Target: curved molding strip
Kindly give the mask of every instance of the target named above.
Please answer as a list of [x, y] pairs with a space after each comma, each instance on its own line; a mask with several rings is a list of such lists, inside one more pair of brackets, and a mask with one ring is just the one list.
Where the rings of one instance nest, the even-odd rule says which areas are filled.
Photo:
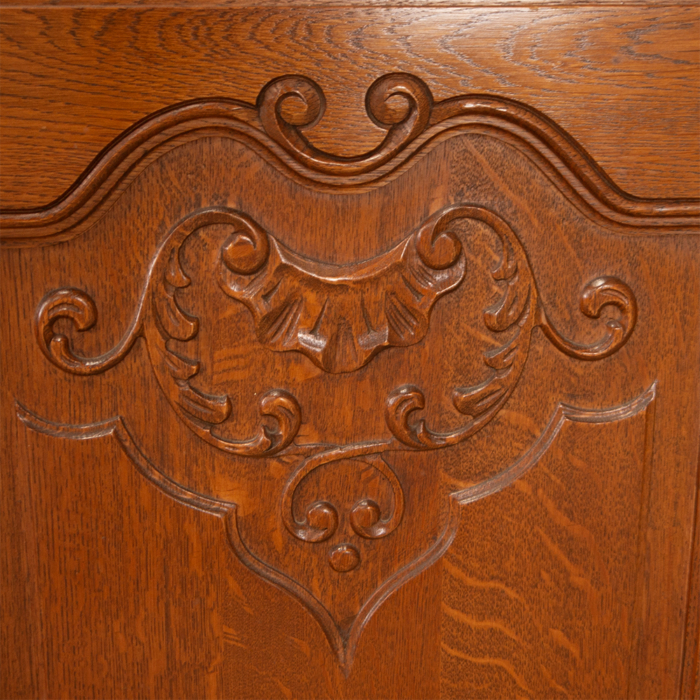
[[606, 423], [620, 421], [634, 416], [647, 408], [656, 398], [657, 383], [655, 382], [646, 391], [631, 401], [616, 407], [605, 409], [584, 409], [561, 403], [557, 406], [541, 435], [522, 457], [504, 471], [485, 481], [452, 494], [453, 498], [461, 504], [466, 505], [503, 490], [526, 474], [539, 460], [549, 448], [563, 427], [568, 422], [591, 423]]
[[[365, 98], [368, 117], [387, 132], [381, 144], [370, 152], [353, 157], [342, 157], [316, 149], [302, 132], [322, 119], [326, 99], [319, 85], [304, 76], [283, 76], [263, 87], [255, 105], [224, 99], [195, 101], [179, 104], [151, 115], [127, 130], [102, 152], [63, 197], [41, 209], [0, 211], [0, 244], [14, 246], [52, 244], [76, 236], [96, 222], [146, 166], [170, 150], [190, 141], [217, 135], [244, 143], [289, 177], [311, 188], [337, 192], [360, 191], [375, 187], [395, 177], [445, 139], [465, 133], [481, 133], [503, 140], [525, 154], [581, 212], [599, 222], [633, 234], [639, 228], [668, 232], [700, 228], [700, 199], [645, 199], [632, 196], [619, 189], [576, 140], [549, 118], [524, 103], [496, 96], [466, 95], [435, 102], [428, 86], [419, 77], [396, 72], [379, 78], [369, 89]], [[292, 124], [283, 118], [280, 106], [291, 97], [303, 102], [303, 112]], [[391, 106], [397, 96], [405, 102], [405, 112], [399, 116]]]
[[454, 538], [459, 524], [460, 510], [456, 501], [451, 499], [446, 524], [432, 545], [411, 562], [388, 577], [366, 600], [348, 630], [344, 635], [328, 610], [309, 590], [285, 574], [270, 566], [252, 553], [241, 538], [236, 518], [237, 504], [201, 495], [189, 490], [168, 477], [146, 457], [136, 444], [121, 417], [85, 425], [57, 424], [40, 417], [16, 401], [15, 406], [16, 415], [25, 426], [39, 433], [53, 437], [79, 440], [114, 437], [142, 476], [167, 495], [182, 504], [213, 515], [223, 520], [230, 545], [244, 565], [259, 575], [298, 599], [311, 613], [323, 630], [346, 675], [350, 672], [357, 644], [364, 626], [385, 600], [406, 582], [437, 561], [445, 552]]
[[[272, 567], [256, 556], [242, 540], [236, 517], [236, 504], [195, 493], [169, 478], [144, 455], [133, 439], [121, 417], [86, 425], [57, 424], [42, 418], [15, 401], [16, 416], [31, 430], [54, 437], [81, 440], [114, 436], [142, 476], [167, 495], [186, 506], [215, 515], [223, 520], [230, 545], [244, 565], [293, 596], [307, 608], [322, 628], [346, 675], [350, 672], [361, 633], [368, 621], [388, 597], [408, 581], [439, 560], [449, 547], [458, 530], [462, 505], [469, 504], [505, 489], [532, 469], [553, 443], [566, 422], [606, 423], [619, 421], [636, 415], [647, 408], [656, 398], [656, 382], [650, 388], [631, 401], [609, 409], [585, 409], [559, 404], [539, 437], [513, 465], [487, 480], [451, 494], [444, 525], [433, 543], [416, 558], [386, 578], [364, 602], [349, 627], [341, 629], [327, 608], [305, 587], [284, 573]], [[377, 455], [385, 445], [368, 443], [362, 446], [346, 446], [328, 454], [305, 460], [284, 489], [283, 502], [290, 516], [295, 488], [309, 472], [335, 459], [349, 455], [371, 457], [374, 453], [374, 465], [391, 481], [395, 500], [393, 513], [388, 520], [378, 520], [379, 528], [373, 531], [361, 527], [358, 534], [363, 537], [382, 537], [395, 527], [403, 512], [403, 498], [400, 485], [388, 464]], [[312, 542], [326, 539], [323, 535], [316, 537], [306, 522], [300, 530], [293, 518], [287, 517], [284, 525], [297, 537]], [[357, 512], [360, 520], [377, 504], [364, 501], [358, 504], [365, 513]]]

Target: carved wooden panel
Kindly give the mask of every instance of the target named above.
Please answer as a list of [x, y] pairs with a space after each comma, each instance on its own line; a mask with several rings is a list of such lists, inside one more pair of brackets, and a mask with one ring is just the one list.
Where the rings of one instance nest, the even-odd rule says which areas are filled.
[[[89, 526], [114, 543], [111, 575], [97, 553], [94, 576], [112, 590], [121, 562], [144, 590], [143, 609], [97, 619], [118, 636], [105, 650], [79, 655], [91, 675], [96, 654], [113, 664], [104, 677], [135, 672], [134, 643], [150, 645], [143, 618], [162, 596], [175, 610], [166, 636], [175, 641], [152, 692], [176, 695], [167, 676], [213, 673], [211, 685], [191, 691], [214, 697], [385, 696], [366, 679], [392, 666], [392, 649], [407, 642], [399, 665], [424, 664], [416, 696], [473, 697], [643, 697], [645, 663], [678, 679], [690, 605], [651, 583], [656, 564], [687, 582], [694, 554], [681, 548], [654, 562], [665, 519], [680, 518], [688, 541], [697, 488], [700, 201], [688, 199], [641, 199], [622, 193], [572, 136], [536, 108], [501, 95], [455, 95], [439, 101], [418, 75], [390, 71], [367, 86], [366, 117], [384, 132], [378, 146], [343, 156], [314, 145], [313, 132], [334, 92], [304, 75], [281, 75], [266, 83], [254, 104], [236, 99], [198, 99], [168, 107], [137, 123], [111, 144], [63, 197], [44, 209], [2, 212], [4, 417], [13, 463], [27, 468], [13, 477], [12, 493], [33, 493], [33, 508], [53, 513], [47, 522], [28, 515], [18, 527], [54, 542], [53, 554], [39, 553], [31, 579], [80, 577], [101, 543], [70, 540]], [[167, 599], [169, 552], [198, 580], [174, 602]], [[40, 652], [75, 670], [78, 661], [43, 641]], [[677, 650], [661, 661], [650, 635]], [[391, 608], [412, 595], [421, 603], [411, 612]], [[163, 584], [143, 583], [160, 575], [146, 559], [157, 552]], [[44, 591], [48, 612], [66, 603]], [[43, 678], [48, 695], [61, 686], [55, 676]], [[656, 627], [674, 609], [679, 621]], [[125, 582], [114, 600], [130, 600]], [[204, 605], [191, 621], [181, 613]], [[311, 688], [325, 674], [329, 686]], [[305, 667], [304, 687], [294, 666]]]

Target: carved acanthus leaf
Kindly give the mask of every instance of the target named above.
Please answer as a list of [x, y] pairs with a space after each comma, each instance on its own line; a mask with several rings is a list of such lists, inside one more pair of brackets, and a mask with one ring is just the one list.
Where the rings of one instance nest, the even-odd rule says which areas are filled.
[[536, 319], [537, 298], [535, 285], [525, 253], [516, 235], [505, 221], [492, 212], [481, 207], [457, 205], [448, 211], [452, 218], [467, 218], [485, 223], [496, 232], [501, 242], [502, 252], [500, 263], [492, 273], [493, 280], [506, 282], [500, 300], [484, 312], [484, 322], [489, 329], [499, 333], [514, 329], [514, 333], [500, 349], [485, 354], [485, 363], [491, 370], [487, 378], [476, 386], [458, 387], [452, 391], [452, 403], [459, 413], [469, 416], [469, 420], [459, 429], [443, 433], [430, 430], [423, 419], [414, 420], [414, 414], [425, 408], [425, 397], [418, 387], [410, 385], [399, 387], [387, 398], [386, 419], [391, 432], [403, 443], [417, 449], [434, 449], [457, 443], [472, 435], [488, 423], [508, 399], [516, 384], [527, 358], [531, 332]]

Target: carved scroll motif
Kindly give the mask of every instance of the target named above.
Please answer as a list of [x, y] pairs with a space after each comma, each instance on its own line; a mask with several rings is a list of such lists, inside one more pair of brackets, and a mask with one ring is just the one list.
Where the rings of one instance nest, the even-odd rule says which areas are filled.
[[[19, 404], [15, 408], [18, 418], [30, 429], [52, 437], [80, 440], [114, 437], [133, 462], [141, 475], [172, 498], [186, 506], [210, 513], [224, 522], [230, 544], [242, 562], [259, 575], [284, 589], [306, 606], [323, 630], [345, 673], [349, 673], [362, 630], [372, 615], [388, 597], [402, 585], [441, 558], [451, 543], [457, 531], [461, 510], [459, 506], [472, 503], [501, 491], [526, 474], [550, 447], [566, 422], [606, 423], [624, 420], [648, 409], [656, 398], [656, 383], [628, 403], [606, 409], [583, 409], [559, 403], [542, 433], [514, 463], [488, 480], [451, 494], [447, 521], [433, 544], [414, 560], [394, 573], [380, 585], [362, 605], [348, 630], [341, 631], [338, 622], [308, 588], [258, 558], [244, 542], [239, 531], [236, 504], [196, 493], [172, 480], [144, 455], [119, 417], [88, 425], [69, 425], [50, 422], [38, 416]], [[297, 470], [285, 489], [284, 506], [290, 506], [296, 487], [310, 471], [344, 455], [360, 455], [376, 449], [376, 445], [370, 445], [340, 448], [314, 461], [308, 460], [305, 467]], [[354, 569], [359, 561], [356, 548], [344, 543], [332, 547], [328, 556], [330, 566], [342, 573]], [[395, 505], [389, 520], [400, 521]]]
[[274, 419], [275, 429], [263, 424], [255, 436], [237, 442], [217, 435], [216, 428], [230, 418], [232, 406], [228, 397], [206, 394], [192, 385], [191, 381], [199, 372], [199, 362], [178, 354], [168, 347], [171, 340], [189, 341], [198, 333], [198, 320], [182, 310], [175, 297], [176, 291], [191, 284], [182, 268], [179, 255], [183, 243], [193, 233], [206, 225], [225, 224], [240, 226], [245, 219], [228, 209], [212, 208], [194, 214], [176, 225], [160, 248], [154, 260], [134, 319], [126, 334], [114, 349], [97, 358], [84, 358], [75, 354], [68, 337], [54, 332], [54, 323], [60, 318], [72, 319], [79, 331], [89, 330], [96, 322], [96, 309], [93, 300], [82, 291], [73, 289], [58, 290], [48, 295], [38, 308], [36, 318], [36, 334], [41, 348], [49, 360], [65, 371], [82, 375], [96, 374], [112, 367], [123, 359], [139, 337], [145, 337], [152, 365], [161, 387], [174, 410], [199, 437], [221, 450], [234, 454], [256, 456], [276, 453], [290, 444], [297, 432], [301, 421], [301, 410], [295, 398], [288, 391], [273, 389], [259, 398], [258, 407], [260, 414]]
[[78, 289], [60, 289], [46, 296], [36, 312], [36, 337], [45, 355], [58, 367], [73, 374], [87, 375], [105, 371], [122, 360], [140, 336], [145, 338], [155, 375], [174, 410], [198, 436], [223, 451], [250, 457], [276, 453], [290, 445], [299, 428], [302, 412], [295, 398], [283, 389], [271, 389], [258, 400], [259, 414], [273, 418], [276, 429], [263, 424], [253, 438], [233, 441], [219, 435], [216, 428], [232, 416], [229, 397], [208, 395], [190, 383], [199, 371], [199, 361], [177, 354], [169, 345], [170, 340], [189, 341], [198, 333], [198, 320], [181, 309], [176, 298], [177, 291], [191, 284], [181, 265], [180, 252], [186, 238], [207, 225], [230, 225], [231, 233], [222, 247], [219, 283], [226, 294], [246, 305], [253, 317], [259, 341], [274, 351], [301, 351], [327, 372], [348, 372], [363, 366], [384, 347], [415, 345], [427, 332], [431, 309], [440, 296], [456, 288], [465, 276], [465, 261], [460, 238], [450, 227], [457, 219], [476, 220], [489, 226], [499, 237], [503, 254], [491, 277], [504, 285], [501, 299], [484, 313], [484, 325], [495, 333], [511, 333], [502, 347], [483, 356], [490, 374], [478, 385], [453, 388], [451, 397], [454, 408], [469, 419], [461, 428], [447, 433], [431, 431], [423, 420], [414, 421], [414, 414], [426, 407], [422, 390], [414, 385], [399, 386], [387, 399], [385, 412], [388, 429], [403, 446], [415, 449], [436, 449], [459, 443], [485, 426], [508, 400], [526, 363], [532, 330], [538, 325], [557, 348], [575, 358], [589, 361], [607, 357], [624, 345], [635, 327], [637, 312], [635, 296], [625, 283], [613, 277], [595, 278], [581, 292], [581, 312], [597, 319], [605, 306], [615, 306], [620, 318], [607, 321], [605, 336], [595, 343], [585, 346], [566, 339], [558, 332], [546, 314], [525, 251], [511, 227], [499, 216], [484, 207], [458, 204], [437, 212], [395, 248], [369, 262], [348, 266], [326, 265], [304, 259], [287, 249], [245, 214], [225, 208], [208, 208], [188, 216], [174, 227], [157, 253], [132, 324], [116, 347], [98, 358], [76, 356], [68, 337], [53, 331], [59, 317], [72, 320], [80, 332], [90, 329], [98, 318], [93, 300]]
[[[638, 318], [634, 292], [620, 279], [600, 275], [581, 290], [580, 311], [595, 320], [607, 306], [613, 310], [601, 339], [587, 346], [562, 336], [547, 314], [526, 251], [513, 227], [495, 212], [473, 203], [455, 203], [434, 213], [394, 247], [371, 260], [342, 266], [305, 259], [243, 212], [216, 206], [191, 213], [171, 229], [154, 257], [131, 325], [115, 348], [95, 358], [82, 357], [55, 323], [68, 318], [81, 333], [96, 326], [96, 303], [82, 290], [69, 288], [52, 291], [36, 309], [35, 336], [46, 358], [64, 371], [86, 377], [116, 366], [142, 338], [162, 392], [175, 412], [198, 437], [227, 454], [259, 458], [282, 454], [293, 467], [282, 474], [271, 519], [276, 537], [308, 556], [317, 551], [323, 565], [317, 569], [339, 581], [356, 581], [374, 566], [361, 564], [406, 534], [411, 491], [393, 469], [391, 453], [449, 448], [482, 430], [508, 402], [523, 372], [536, 326], [560, 352], [587, 362], [608, 357], [628, 342]], [[455, 134], [474, 129], [509, 141], [532, 159], [575, 206], [622, 227], [643, 224], [671, 229], [688, 223], [692, 207], [686, 203], [661, 204], [623, 198], [567, 135], [527, 106], [495, 97], [462, 97], [435, 103], [427, 86], [413, 75], [393, 74], [378, 79], [366, 93], [367, 115], [387, 133], [378, 148], [350, 159], [317, 150], [302, 132], [321, 119], [326, 101], [320, 87], [307, 78], [289, 75], [267, 84], [255, 105], [201, 101], [161, 114], [117, 143], [98, 166], [93, 179], [80, 184], [48, 214], [37, 239], [63, 240], [98, 219], [127, 175], [138, 171], [141, 156], [205, 133], [237, 138], [303, 185], [335, 192], [376, 186], [399, 173], [416, 154]], [[260, 425], [254, 435], [235, 439], [225, 436], [236, 419], [230, 398], [201, 389], [200, 362], [179, 350], [199, 334], [199, 320], [183, 308], [179, 293], [191, 284], [180, 257], [187, 239], [205, 226], [229, 227], [216, 267], [216, 282], [232, 304], [242, 304], [250, 315], [260, 344], [273, 352], [299, 352], [327, 373], [358, 371], [387, 347], [408, 348], [426, 338], [435, 306], [445, 294], [470, 295], [466, 258], [470, 239], [456, 224], [473, 220], [490, 228], [499, 239], [501, 258], [491, 274], [500, 291], [498, 301], [483, 312], [484, 327], [502, 340], [497, 350], [483, 354], [483, 376], [463, 377], [447, 389], [460, 427], [443, 431], [418, 414], [427, 408], [423, 389], [410, 383], [396, 388], [376, 410], [384, 410], [386, 431], [353, 445], [295, 445], [303, 414], [296, 398], [282, 387], [272, 387], [258, 398]], [[62, 426], [44, 421], [18, 406], [20, 419], [35, 430], [62, 437], [115, 437], [146, 478], [181, 503], [223, 518], [231, 545], [249, 568], [295, 595], [319, 621], [346, 672], [349, 668], [362, 627], [385, 598], [397, 587], [439, 558], [452, 541], [459, 519], [458, 502], [467, 503], [504, 488], [529, 469], [567, 420], [607, 421], [640, 410], [653, 400], [653, 390], [616, 413], [559, 407], [535, 452], [530, 450], [512, 469], [450, 497], [448, 513], [423, 549], [376, 582], [349, 618], [339, 618], [298, 570], [263, 560], [239, 532], [235, 504], [195, 493], [164, 475], [138, 448], [121, 417], [90, 426]], [[310, 476], [335, 465], [379, 475], [383, 497], [364, 492], [344, 510], [338, 497], [313, 492]], [[28, 244], [41, 216], [31, 213], [8, 218], [18, 244]], [[284, 119], [282, 106], [287, 99], [301, 100], [304, 109], [291, 122]]]
[[220, 284], [225, 293], [246, 305], [253, 316], [258, 338], [263, 345], [277, 351], [299, 350], [327, 372], [349, 372], [363, 366], [378, 352], [386, 347], [414, 345], [424, 337], [428, 329], [430, 312], [437, 299], [459, 285], [465, 274], [465, 262], [459, 238], [449, 230], [449, 225], [455, 218], [453, 210], [443, 210], [424, 223], [418, 231], [385, 254], [366, 262], [350, 266], [324, 265], [302, 258], [284, 247], [249, 219], [242, 219], [244, 225], [223, 248]]
[[[309, 457], [300, 464], [286, 484], [282, 494], [281, 509], [283, 522], [288, 531], [300, 540], [313, 543], [326, 541], [336, 532], [339, 522], [338, 511], [334, 505], [326, 500], [317, 500], [307, 505], [300, 520], [294, 516], [296, 492], [299, 486], [313, 471], [340, 461], [346, 461], [357, 468], [369, 466], [378, 471], [390, 485], [394, 501], [385, 515], [381, 506], [372, 498], [362, 498], [355, 503], [349, 514], [349, 521], [352, 529], [357, 536], [367, 539], [377, 539], [385, 537], [397, 528], [403, 517], [405, 502], [402, 486], [392, 468], [380, 453], [371, 453], [378, 445], [359, 445], [356, 450], [329, 450]], [[352, 544], [345, 543], [330, 549], [328, 557], [331, 567], [342, 572], [354, 569], [360, 562], [359, 552]]]

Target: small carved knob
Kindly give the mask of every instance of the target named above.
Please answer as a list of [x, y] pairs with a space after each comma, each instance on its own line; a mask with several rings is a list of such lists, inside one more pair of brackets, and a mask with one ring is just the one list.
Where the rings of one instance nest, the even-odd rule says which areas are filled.
[[342, 573], [347, 572], [357, 567], [360, 561], [360, 556], [358, 550], [353, 546], [349, 544], [341, 544], [332, 548], [329, 554], [329, 564], [334, 570]]

